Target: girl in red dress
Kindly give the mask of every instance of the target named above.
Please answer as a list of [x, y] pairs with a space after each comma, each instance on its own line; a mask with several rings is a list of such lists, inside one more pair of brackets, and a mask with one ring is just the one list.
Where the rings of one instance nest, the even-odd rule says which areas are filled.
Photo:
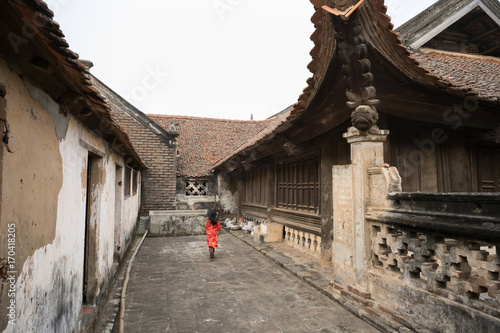
[[207, 215], [209, 220], [206, 222], [206, 226], [207, 244], [209, 246], [210, 258], [214, 259], [215, 248], [219, 247], [217, 246], [218, 237], [218, 231], [222, 229], [220, 223], [217, 219], [217, 210], [210, 210]]

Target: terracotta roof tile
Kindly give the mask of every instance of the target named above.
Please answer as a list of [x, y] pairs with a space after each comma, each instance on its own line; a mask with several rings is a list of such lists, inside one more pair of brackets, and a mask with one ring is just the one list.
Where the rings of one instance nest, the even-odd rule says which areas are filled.
[[[453, 94], [464, 94], [463, 90], [470, 87], [472, 93], [477, 93], [480, 98], [497, 101], [499, 96], [498, 86], [500, 81], [498, 76], [499, 70], [498, 63], [493, 60], [475, 59], [456, 57], [448, 57], [431, 54], [415, 56], [403, 45], [397, 33], [393, 31], [394, 27], [389, 16], [383, 0], [367, 0], [364, 7], [358, 9], [360, 18], [364, 27], [366, 40], [378, 53], [403, 75], [414, 82], [427, 87], [438, 88]], [[276, 133], [282, 132], [292, 125], [295, 120], [304, 114], [317, 94], [330, 68], [338, 64], [336, 57], [336, 43], [333, 26], [330, 15], [322, 9], [322, 5], [332, 5], [330, 0], [310, 0], [315, 10], [311, 20], [315, 28], [311, 36], [314, 46], [310, 53], [312, 59], [308, 67], [313, 76], [307, 80], [307, 86], [299, 97], [293, 109], [282, 115], [275, 122], [245, 144], [217, 163], [214, 167], [219, 167], [230, 160], [244, 150], [250, 150], [270, 139]], [[471, 65], [471, 71], [465, 71], [458, 76], [452, 76], [458, 66], [464, 68]]]
[[419, 62], [421, 67], [425, 69], [431, 74], [455, 88], [476, 95], [481, 99], [493, 101], [500, 101], [500, 59], [498, 58], [467, 54], [462, 54], [431, 50], [427, 51], [420, 53], [414, 53], [413, 57]]
[[264, 141], [270, 139], [281, 125], [286, 122], [291, 113], [293, 109], [289, 107], [289, 109], [285, 111], [274, 117], [267, 120], [268, 125], [264, 128], [256, 135], [238, 147], [228, 155], [227, 155], [222, 158], [215, 164], [212, 166], [215, 168], [221, 165], [235, 155], [243, 151], [259, 144]]
[[236, 149], [250, 140], [254, 138], [271, 124], [273, 120], [257, 121], [247, 121], [192, 117], [148, 114], [146, 115], [166, 130], [170, 129], [172, 125], [178, 124], [177, 130], [179, 134], [177, 141], [179, 157], [178, 160], [178, 169], [179, 175], [189, 177], [202, 177], [211, 175], [213, 166], [216, 163], [221, 159], [229, 155]]

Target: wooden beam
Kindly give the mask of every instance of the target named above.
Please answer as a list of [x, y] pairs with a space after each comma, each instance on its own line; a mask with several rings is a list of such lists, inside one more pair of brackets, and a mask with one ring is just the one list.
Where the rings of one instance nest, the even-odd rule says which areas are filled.
[[471, 42], [475, 42], [475, 41], [487, 36], [500, 30], [500, 26], [499, 26], [495, 28], [474, 38], [469, 41]]
[[477, 17], [471, 21], [466, 25], [464, 25], [466, 26], [462, 28], [465, 30], [469, 30], [472, 27], [476, 25], [477, 25], [478, 21], [482, 20], [484, 17], [485, 16], [481, 15]]
[[497, 45], [481, 53], [482, 55], [486, 55], [500, 48], [500, 44], [498, 45]]

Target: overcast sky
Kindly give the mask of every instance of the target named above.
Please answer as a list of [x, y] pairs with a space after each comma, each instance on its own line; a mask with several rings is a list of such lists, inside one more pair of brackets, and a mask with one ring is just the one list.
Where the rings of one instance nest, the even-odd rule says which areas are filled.
[[[308, 0], [112, 0], [46, 0], [65, 34], [71, 49], [79, 54], [81, 59], [91, 60], [94, 64], [91, 72], [102, 81], [145, 113], [151, 113], [234, 119], [250, 119], [252, 113], [255, 120], [265, 119], [295, 103], [311, 74], [306, 68], [311, 59], [309, 53], [313, 46], [309, 38], [314, 29], [310, 20], [314, 8]], [[385, 0], [393, 23], [397, 27], [435, 2], [437, 0]]]

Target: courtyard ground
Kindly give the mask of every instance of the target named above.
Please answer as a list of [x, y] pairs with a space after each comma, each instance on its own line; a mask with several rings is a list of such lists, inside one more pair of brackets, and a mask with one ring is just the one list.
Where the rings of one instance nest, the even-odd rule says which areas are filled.
[[243, 332], [379, 332], [374, 328], [342, 307], [324, 294], [318, 286], [329, 287], [325, 274], [328, 268], [307, 266], [305, 261], [315, 262], [303, 254], [305, 262], [301, 263], [299, 257], [288, 257], [289, 251], [296, 250], [282, 243], [253, 248], [244, 233], [234, 235], [224, 232], [220, 236], [215, 260], [210, 260], [205, 236], [158, 238], [147, 238], [138, 253], [132, 271], [127, 291], [124, 332], [198, 332], [202, 333]]

